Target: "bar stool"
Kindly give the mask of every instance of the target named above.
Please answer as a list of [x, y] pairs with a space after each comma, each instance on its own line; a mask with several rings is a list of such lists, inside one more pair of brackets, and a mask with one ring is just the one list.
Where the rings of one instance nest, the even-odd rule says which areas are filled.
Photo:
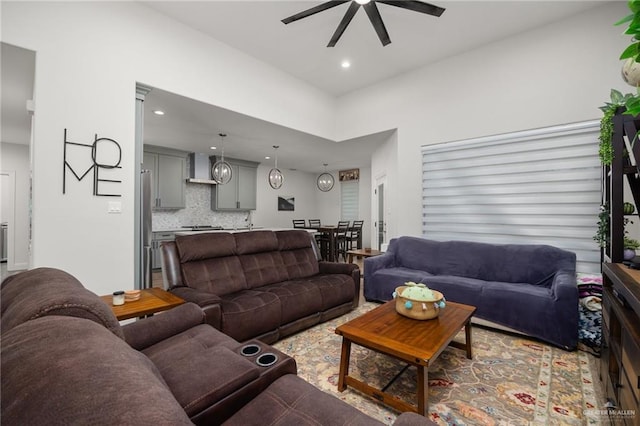
[[349, 233], [348, 240], [348, 250], [359, 249], [361, 248], [362, 242], [361, 244], [362, 238], [362, 232], [364, 220], [357, 220], [354, 221]]
[[[316, 242], [319, 246], [321, 258], [324, 260], [328, 260], [329, 254], [329, 245], [330, 239], [328, 233], [319, 231], [314, 234]], [[311, 228], [318, 228], [322, 227], [320, 219], [308, 219], [310, 229]]]
[[347, 259], [347, 255], [346, 253], [348, 250], [347, 246], [349, 237], [349, 227], [350, 221], [339, 221], [336, 231], [335, 240], [336, 247], [335, 249], [336, 257], [336, 261], [339, 261], [339, 256], [342, 254], [345, 263]]

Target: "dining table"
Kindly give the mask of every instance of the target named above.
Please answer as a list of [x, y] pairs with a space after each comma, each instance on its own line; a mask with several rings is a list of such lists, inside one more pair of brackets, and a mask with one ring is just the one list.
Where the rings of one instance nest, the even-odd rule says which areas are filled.
[[[338, 262], [337, 241], [337, 237], [338, 225], [323, 225], [312, 227], [308, 226], [303, 229], [305, 229], [317, 232], [318, 233], [323, 233], [327, 234], [328, 238], [328, 257], [327, 261]], [[358, 237], [357, 243], [357, 247], [359, 250], [362, 246], [362, 234], [360, 233]], [[355, 228], [350, 228], [348, 228], [349, 233]]]

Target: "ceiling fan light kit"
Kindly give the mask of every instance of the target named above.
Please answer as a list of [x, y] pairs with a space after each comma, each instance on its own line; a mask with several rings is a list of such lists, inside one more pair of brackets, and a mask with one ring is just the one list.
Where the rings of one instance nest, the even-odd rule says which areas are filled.
[[383, 46], [385, 46], [391, 43], [390, 38], [378, 9], [375, 3], [380, 3], [430, 15], [440, 17], [446, 9], [426, 2], [415, 0], [336, 0], [324, 2], [319, 5], [293, 15], [282, 20], [283, 24], [288, 24], [345, 3], [350, 2], [350, 5], [326, 47], [334, 47], [337, 43], [356, 13], [360, 7], [363, 7]]

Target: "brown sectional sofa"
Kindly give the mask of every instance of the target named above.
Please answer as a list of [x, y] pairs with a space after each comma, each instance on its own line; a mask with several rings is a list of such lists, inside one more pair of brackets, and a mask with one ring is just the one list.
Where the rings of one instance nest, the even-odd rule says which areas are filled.
[[163, 271], [166, 289], [186, 300], [198, 304], [205, 312], [208, 323], [237, 340], [242, 341], [253, 338], [270, 343], [326, 320], [340, 316], [358, 306], [360, 287], [360, 271], [356, 265], [318, 261], [313, 236], [304, 230], [266, 231], [266, 230], [235, 233], [215, 232], [176, 237], [175, 241], [162, 244]]
[[[377, 425], [382, 424], [338, 399], [322, 392], [296, 376], [296, 365], [294, 359], [259, 341], [250, 342], [260, 348], [259, 354], [248, 356], [242, 354], [245, 344], [241, 344], [205, 323], [203, 311], [194, 303], [187, 303], [164, 313], [121, 326], [108, 306], [97, 296], [84, 288], [74, 277], [58, 269], [40, 268], [9, 277], [0, 286], [1, 413], [2, 425], [193, 425]], [[405, 426], [433, 424], [420, 415], [404, 413], [394, 423]], [[267, 352], [277, 356], [277, 360], [272, 366], [261, 366], [255, 361]]]

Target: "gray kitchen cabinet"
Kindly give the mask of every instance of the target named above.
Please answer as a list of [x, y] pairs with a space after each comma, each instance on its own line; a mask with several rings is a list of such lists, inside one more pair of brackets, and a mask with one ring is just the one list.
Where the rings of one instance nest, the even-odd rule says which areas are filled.
[[226, 158], [225, 159], [232, 167], [232, 177], [229, 183], [222, 185], [215, 185], [211, 187], [211, 208], [214, 210], [239, 211], [256, 210], [257, 178], [257, 171], [258, 163], [249, 161]]
[[154, 209], [181, 209], [185, 207], [186, 153], [177, 152], [173, 153], [149, 151], [145, 150], [143, 156], [143, 163], [142, 168], [151, 171], [152, 181], [152, 194], [151, 203]]
[[163, 242], [168, 241], [173, 241], [175, 238], [175, 233], [172, 231], [158, 231], [152, 233], [152, 238], [151, 249], [152, 253], [151, 257], [152, 269], [157, 269], [161, 268], [162, 263], [160, 246]]

